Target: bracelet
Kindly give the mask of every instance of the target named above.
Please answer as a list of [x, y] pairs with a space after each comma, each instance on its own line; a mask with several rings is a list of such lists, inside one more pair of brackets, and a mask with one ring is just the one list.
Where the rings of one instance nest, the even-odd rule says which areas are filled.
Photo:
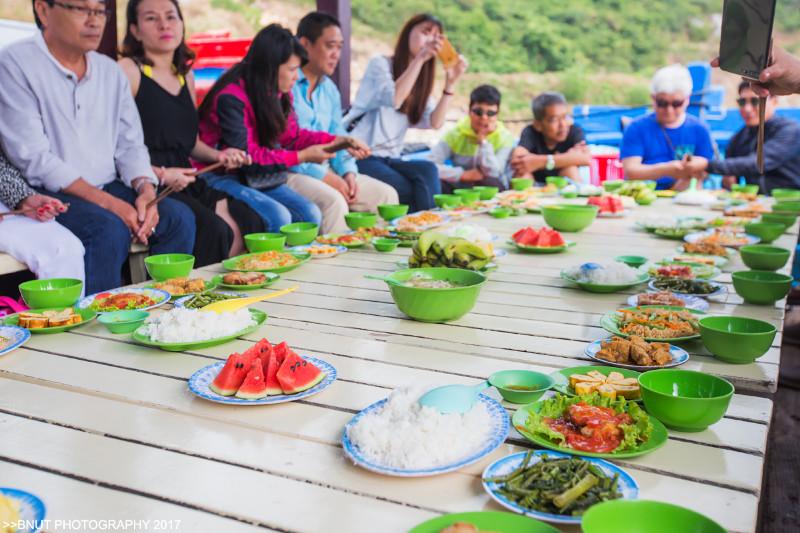
[[447, 89], [443, 90], [443, 95], [446, 96], [453, 96], [456, 94], [453, 92], [448, 91], [446, 90]]

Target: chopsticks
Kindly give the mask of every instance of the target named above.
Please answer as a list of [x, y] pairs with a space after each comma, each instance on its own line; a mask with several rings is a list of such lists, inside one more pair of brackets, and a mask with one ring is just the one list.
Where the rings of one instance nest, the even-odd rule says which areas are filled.
[[224, 162], [218, 162], [213, 164], [212, 164], [202, 168], [196, 170], [191, 174], [195, 176], [215, 170], [224, 166]]
[[763, 150], [765, 131], [765, 112], [767, 97], [759, 97], [759, 122], [757, 144], [757, 164], [761, 175], [763, 176], [764, 172], [764, 157]]
[[157, 204], [168, 196], [175, 191], [171, 186], [166, 186], [156, 198], [148, 203], [146, 207], [148, 209], [153, 206]]

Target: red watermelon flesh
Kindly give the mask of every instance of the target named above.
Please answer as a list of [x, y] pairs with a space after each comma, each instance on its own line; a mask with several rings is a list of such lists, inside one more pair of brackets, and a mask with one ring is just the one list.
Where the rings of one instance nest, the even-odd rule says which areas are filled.
[[247, 399], [259, 399], [267, 397], [266, 384], [260, 359], [253, 362], [253, 363], [248, 373], [236, 394], [236, 398]]
[[249, 369], [254, 361], [259, 358], [260, 352], [258, 344], [254, 344], [242, 353], [242, 356], [245, 367]]
[[518, 244], [526, 246], [536, 246], [539, 238], [540, 232], [535, 229], [530, 227], [527, 227], [515, 233], [512, 237]]
[[554, 247], [563, 246], [566, 244], [563, 238], [560, 233], [554, 230], [547, 228], [542, 229], [539, 235], [538, 246], [547, 247]]
[[233, 396], [238, 390], [248, 373], [248, 367], [245, 366], [243, 356], [237, 353], [232, 353], [221, 370], [209, 387], [216, 393], [223, 396]]
[[323, 372], [313, 364], [302, 358], [293, 352], [290, 352], [278, 371], [276, 377], [284, 394], [295, 394], [311, 388], [318, 384], [326, 376]]
[[287, 355], [291, 351], [286, 343], [282, 342], [271, 349], [267, 367], [267, 372], [265, 373], [267, 390], [267, 394], [272, 395], [279, 395], [283, 393], [283, 391], [278, 381], [276, 376]]

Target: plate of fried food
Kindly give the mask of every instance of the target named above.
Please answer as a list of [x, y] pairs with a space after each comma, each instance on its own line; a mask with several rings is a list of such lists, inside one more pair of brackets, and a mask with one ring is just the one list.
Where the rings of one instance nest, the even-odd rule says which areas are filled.
[[194, 295], [213, 290], [217, 285], [212, 281], [208, 282], [201, 278], [178, 277], [159, 282], [154, 282], [146, 287], [162, 290], [167, 292], [174, 298], [190, 295]]
[[648, 341], [666, 341], [676, 342], [692, 340], [700, 337], [699, 320], [705, 313], [680, 307], [664, 306], [639, 306], [619, 309], [618, 311], [605, 314], [601, 319], [600, 325], [609, 332], [620, 337], [638, 336]]
[[689, 358], [689, 354], [682, 348], [664, 342], [649, 342], [638, 336], [631, 336], [627, 338], [613, 336], [605, 339], [594, 341], [587, 346], [584, 353], [588, 357], [600, 363], [641, 372], [658, 368], [670, 368], [684, 364]]
[[236, 271], [216, 276], [211, 280], [219, 285], [218, 286], [226, 289], [239, 291], [260, 289], [268, 286], [274, 283], [280, 279], [280, 275], [268, 272], [247, 272]]
[[282, 273], [287, 272], [296, 268], [308, 261], [311, 257], [310, 253], [294, 252], [287, 252], [271, 250], [264, 252], [246, 254], [224, 260], [223, 265], [224, 268], [231, 271], [244, 271]]
[[662, 305], [678, 307], [684, 307], [701, 311], [705, 311], [709, 309], [709, 304], [707, 300], [694, 295], [684, 294], [679, 294], [666, 290], [647, 292], [630, 296], [626, 302], [632, 307], [648, 305]]
[[43, 334], [58, 333], [70, 330], [89, 322], [97, 316], [97, 311], [90, 309], [76, 309], [72, 307], [65, 308], [32, 309], [8, 316], [2, 321], [5, 325], [22, 327], [33, 333], [39, 333]]

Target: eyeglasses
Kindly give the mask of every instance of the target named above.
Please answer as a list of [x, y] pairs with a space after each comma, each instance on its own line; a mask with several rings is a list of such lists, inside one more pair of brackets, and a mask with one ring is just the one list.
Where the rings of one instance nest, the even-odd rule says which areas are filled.
[[657, 99], [655, 103], [658, 108], [664, 109], [670, 106], [674, 108], [674, 109], [678, 109], [684, 105], [685, 100], [676, 100], [670, 101], [659, 99]]
[[739, 107], [745, 107], [745, 105], [749, 103], [751, 107], [757, 108], [759, 105], [759, 97], [751, 97], [749, 98], [741, 97], [736, 100]]
[[560, 116], [555, 116], [544, 118], [543, 122], [549, 125], [552, 125], [563, 122], [564, 123], [572, 123], [573, 119], [573, 115], [562, 115]]
[[479, 117], [483, 117], [484, 115], [490, 118], [498, 115], [498, 111], [493, 110], [489, 110], [485, 111], [483, 109], [479, 108], [473, 108], [469, 111]]
[[87, 19], [92, 16], [104, 19], [110, 16], [111, 11], [110, 8], [98, 9], [94, 9], [87, 7], [74, 5], [53, 0], [52, 4], [70, 11], [75, 14], [80, 15], [85, 19]]

